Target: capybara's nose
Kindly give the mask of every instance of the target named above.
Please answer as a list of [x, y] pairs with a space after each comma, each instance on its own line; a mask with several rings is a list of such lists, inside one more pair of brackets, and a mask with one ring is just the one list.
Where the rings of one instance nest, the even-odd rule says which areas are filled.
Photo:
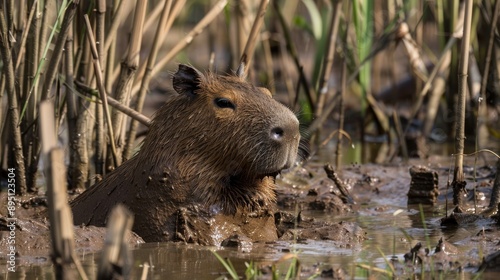
[[280, 143], [287, 145], [291, 145], [298, 141], [300, 136], [299, 129], [299, 123], [295, 116], [291, 112], [289, 115], [283, 114], [288, 117], [278, 120], [271, 128], [269, 134], [271, 140]]
[[270, 136], [272, 140], [280, 142], [283, 141], [285, 134], [285, 133], [284, 129], [278, 126], [271, 129]]

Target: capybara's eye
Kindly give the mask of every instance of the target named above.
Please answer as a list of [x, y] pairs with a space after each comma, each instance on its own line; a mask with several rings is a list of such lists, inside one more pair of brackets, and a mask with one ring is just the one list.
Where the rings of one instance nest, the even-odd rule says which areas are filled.
[[216, 98], [214, 101], [215, 104], [220, 108], [226, 108], [235, 109], [235, 106], [229, 99], [225, 98]]

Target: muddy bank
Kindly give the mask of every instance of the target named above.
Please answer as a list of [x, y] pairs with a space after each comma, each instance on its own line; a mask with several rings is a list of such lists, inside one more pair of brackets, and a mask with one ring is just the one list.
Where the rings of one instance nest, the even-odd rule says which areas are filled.
[[[51, 243], [50, 231], [49, 230], [50, 226], [48, 220], [40, 217], [18, 217], [15, 221], [15, 234], [11, 234], [12, 219], [7, 219], [0, 216], [0, 260], [7, 261], [9, 255], [14, 249], [17, 265], [31, 265], [35, 263], [42, 264], [50, 261]], [[99, 252], [103, 247], [106, 234], [106, 228], [91, 226], [74, 226], [75, 248], [77, 255]], [[145, 242], [139, 236], [132, 232], [127, 235], [127, 243], [133, 248], [137, 245]]]
[[[354, 222], [340, 222], [336, 223], [324, 221], [287, 211], [278, 211], [273, 214], [275, 219], [269, 221], [277, 224], [269, 225], [270, 229], [277, 228], [275, 240], [294, 242], [298, 241], [329, 240], [340, 246], [359, 246], [366, 237], [366, 232]], [[177, 243], [193, 243], [204, 245], [202, 237], [209, 234], [214, 240], [218, 240], [218, 246], [246, 248], [251, 248], [255, 240], [238, 234], [239, 230], [237, 225], [228, 217], [214, 216], [202, 211], [198, 208], [183, 208], [178, 211], [182, 217], [179, 221], [179, 226], [176, 230]], [[48, 220], [44, 216], [43, 205], [38, 207], [25, 209], [15, 222], [15, 244], [16, 258], [20, 260], [19, 264], [28, 265], [35, 259], [40, 263], [49, 262], [51, 246]], [[77, 254], [96, 253], [102, 249], [106, 231], [105, 227], [85, 226], [74, 226], [75, 236], [75, 245]], [[2, 237], [0, 241], [0, 260], [8, 260], [4, 257], [9, 253], [9, 241], [8, 236], [10, 232], [9, 223], [10, 219], [2, 218], [0, 220], [0, 233]], [[139, 236], [132, 232], [128, 236], [128, 243], [132, 249], [145, 242]], [[198, 232], [191, 228], [193, 224], [203, 224], [195, 229], [202, 231]], [[246, 226], [251, 227], [251, 220]], [[224, 239], [220, 236], [231, 236]]]
[[[450, 159], [443, 157], [432, 157], [427, 160], [411, 160], [407, 163], [401, 162], [383, 165], [368, 164], [347, 166], [339, 172], [357, 204], [345, 209], [330, 203], [339, 199], [339, 191], [333, 182], [326, 177], [322, 164], [309, 164], [283, 176], [280, 181], [278, 192], [281, 193], [279, 203], [283, 207], [294, 208], [327, 220], [337, 221], [341, 220], [358, 221], [360, 226], [368, 232], [366, 245], [365, 249], [371, 251], [376, 255], [382, 253], [390, 260], [397, 269], [396, 275], [404, 277], [431, 270], [457, 273], [465, 270], [470, 273], [475, 273], [483, 269], [487, 271], [496, 271], [500, 246], [500, 234], [497, 215], [491, 216], [476, 215], [487, 208], [496, 172], [495, 158], [479, 160], [475, 168], [473, 159], [469, 158], [466, 163], [465, 171], [467, 180], [467, 207], [468, 213], [456, 214], [459, 223], [442, 225], [443, 218], [452, 212], [452, 189], [448, 187], [450, 164]], [[415, 178], [416, 170], [424, 172], [417, 175], [417, 179], [428, 178], [430, 196], [423, 199], [428, 205], [408, 204], [415, 193], [410, 187], [418, 181], [412, 182], [412, 174]], [[400, 254], [393, 254], [399, 250]], [[422, 194], [425, 190], [416, 193]]]

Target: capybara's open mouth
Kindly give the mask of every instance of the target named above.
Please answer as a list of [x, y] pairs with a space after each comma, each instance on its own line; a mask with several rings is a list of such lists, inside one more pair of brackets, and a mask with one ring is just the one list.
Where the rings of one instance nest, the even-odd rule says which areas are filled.
[[275, 179], [278, 175], [279, 174], [281, 173], [281, 170], [272, 172], [264, 173], [258, 176], [257, 178], [262, 180], [263, 179], [266, 177], [271, 177]]
[[282, 171], [276, 171], [274, 172], [268, 173], [263, 175], [263, 177], [274, 177], [274, 178]]

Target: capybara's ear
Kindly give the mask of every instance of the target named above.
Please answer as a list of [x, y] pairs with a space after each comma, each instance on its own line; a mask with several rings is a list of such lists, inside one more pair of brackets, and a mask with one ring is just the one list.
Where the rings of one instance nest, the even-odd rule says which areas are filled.
[[201, 78], [203, 74], [193, 67], [183, 64], [179, 64], [178, 70], [173, 76], [173, 87], [176, 92], [180, 94], [187, 94], [194, 95], [196, 90], [198, 90], [200, 87]]
[[235, 73], [237, 77], [241, 78], [241, 79], [245, 80], [246, 78], [247, 57], [246, 54], [244, 54], [241, 59], [240, 64], [237, 69]]
[[270, 97], [272, 97], [272, 94], [269, 89], [262, 87], [258, 87], [259, 90]]

